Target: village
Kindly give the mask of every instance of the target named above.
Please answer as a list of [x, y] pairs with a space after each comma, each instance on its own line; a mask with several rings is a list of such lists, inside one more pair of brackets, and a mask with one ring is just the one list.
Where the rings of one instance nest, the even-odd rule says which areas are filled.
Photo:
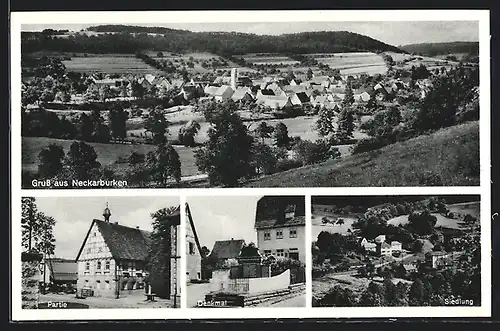
[[[266, 196], [258, 199], [254, 229], [249, 227], [249, 232], [256, 231], [257, 242], [238, 238], [225, 239], [214, 234], [210, 236], [217, 238], [211, 250], [202, 244], [210, 234], [198, 230], [203, 226], [198, 210], [195, 219], [192, 215], [190, 205], [185, 206], [188, 220], [186, 235], [187, 267], [187, 307], [305, 307], [305, 220], [304, 197], [284, 196], [274, 197]], [[195, 207], [202, 200], [191, 202], [191, 206]], [[243, 220], [230, 220], [238, 223], [243, 227]], [[210, 222], [218, 222], [215, 218]]]
[[[480, 271], [479, 250], [479, 201], [472, 197], [401, 198], [395, 199], [376, 197], [372, 203], [362, 202], [355, 207], [362, 198], [353, 199], [351, 207], [344, 205], [345, 200], [338, 205], [323, 205], [325, 199], [314, 206], [313, 235], [317, 233], [313, 243], [313, 306], [390, 306], [441, 305], [446, 300], [461, 298], [465, 302], [473, 302], [478, 305], [480, 293], [478, 279]], [[421, 290], [424, 295], [419, 297], [416, 293]], [[336, 219], [343, 219], [340, 225]], [[393, 291], [391, 295], [383, 291]]]
[[[475, 102], [478, 92], [473, 76], [478, 64], [471, 62], [458, 62], [457, 57], [435, 58], [393, 51], [337, 53], [281, 57], [276, 54], [246, 55], [229, 61], [221, 57], [194, 53], [184, 55], [166, 51], [156, 52], [147, 50], [128, 55], [113, 56], [64, 53], [35, 58], [28, 54], [24, 57], [22, 93], [23, 103], [23, 187], [31, 188], [33, 180], [74, 177], [63, 158], [75, 141], [81, 142], [78, 148], [91, 150], [93, 167], [78, 177], [126, 180], [128, 187], [207, 187], [258, 186], [259, 178], [275, 174], [278, 180], [281, 172], [333, 160], [342, 160], [351, 155], [373, 150], [418, 136], [422, 132], [455, 124], [455, 120], [445, 119], [435, 127], [416, 128], [415, 117], [420, 103], [426, 102], [435, 82], [465, 71], [472, 87], [467, 102]], [[245, 126], [230, 139], [238, 140], [238, 148], [227, 147], [248, 166], [230, 178], [226, 167], [207, 157], [212, 147], [210, 142], [227, 133], [215, 130], [217, 121], [235, 121]], [[145, 68], [140, 70], [111, 70], [114, 60]], [[456, 110], [460, 122], [475, 120], [474, 109]], [[78, 61], [93, 61], [102, 59], [102, 67], [91, 66], [87, 71]], [[161, 165], [161, 153], [165, 153], [171, 161]], [[432, 179], [416, 177], [416, 180], [432, 183]]]
[[[26, 220], [27, 230], [23, 234], [33, 242], [31, 248], [26, 246], [23, 255], [23, 308], [38, 309], [83, 308], [180, 308], [179, 259], [179, 251], [178, 228], [180, 224], [180, 214], [179, 207], [161, 210], [155, 214], [169, 224], [168, 231], [162, 235], [167, 236], [170, 243], [170, 250], [166, 251], [157, 248], [158, 229], [153, 230], [155, 235], [149, 230], [128, 226], [111, 220], [111, 210], [107, 205], [102, 213], [103, 219], [95, 219], [89, 223], [88, 231], [75, 258], [60, 258], [55, 255], [56, 244], [65, 245], [63, 239], [54, 234], [54, 226], [60, 227], [64, 226], [52, 221], [41, 225], [48, 231], [41, 239], [34, 230], [29, 231], [29, 227], [34, 229], [38, 223], [47, 221], [45, 214], [36, 213], [32, 220]], [[23, 202], [28, 209], [36, 211], [36, 199], [27, 197]], [[45, 240], [53, 242], [50, 248]]]

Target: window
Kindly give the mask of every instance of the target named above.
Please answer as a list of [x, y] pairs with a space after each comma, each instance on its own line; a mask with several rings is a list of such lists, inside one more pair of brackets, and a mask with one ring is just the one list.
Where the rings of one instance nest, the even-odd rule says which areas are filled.
[[264, 250], [264, 255], [267, 256], [272, 254], [271, 250]]
[[99, 289], [101, 288], [101, 285], [100, 280], [97, 280], [96, 283], [96, 288]]
[[105, 288], [109, 290], [110, 288], [110, 282], [111, 281], [107, 280], [105, 282]]
[[98, 253], [102, 253], [103, 249], [102, 251], [102, 247], [99, 247], [98, 249]]
[[85, 266], [85, 270], [88, 270], [86, 271], [90, 270], [90, 262], [86, 262]]
[[94, 232], [93, 234], [94, 238], [96, 236], [96, 232]]
[[271, 240], [271, 233], [269, 232], [264, 232], [264, 239], [265, 241], [270, 240]]
[[289, 251], [289, 258], [296, 260], [299, 260], [299, 253], [297, 248], [290, 248]]
[[101, 270], [102, 263], [100, 262], [102, 261], [98, 261], [97, 264], [97, 270]]
[[280, 257], [283, 257], [284, 255], [284, 250], [282, 249], [278, 249], [276, 255]]
[[276, 230], [276, 238], [279, 239], [283, 239], [283, 230]]
[[110, 261], [106, 261], [105, 264], [105, 270], [109, 270], [110, 268]]
[[297, 238], [297, 229], [295, 228], [291, 228], [289, 231], [289, 237], [292, 238]]
[[189, 253], [190, 255], [194, 255], [195, 254], [195, 250], [194, 245], [192, 242], [189, 242]]
[[91, 252], [91, 248], [88, 248], [87, 251], [88, 254], [92, 253]]
[[201, 279], [201, 273], [199, 272], [197, 272], [197, 279]]

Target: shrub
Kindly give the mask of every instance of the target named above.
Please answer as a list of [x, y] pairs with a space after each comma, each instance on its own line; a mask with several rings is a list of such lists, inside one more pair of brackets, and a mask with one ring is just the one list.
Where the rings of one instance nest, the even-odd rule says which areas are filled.
[[302, 166], [303, 165], [301, 161], [300, 160], [292, 159], [282, 159], [277, 161], [276, 168], [277, 172], [287, 171], [288, 170], [298, 168]]
[[387, 145], [389, 143], [387, 140], [379, 138], [366, 138], [361, 140], [360, 140], [354, 145], [353, 150], [353, 154], [361, 153], [366, 152], [372, 151], [383, 147]]

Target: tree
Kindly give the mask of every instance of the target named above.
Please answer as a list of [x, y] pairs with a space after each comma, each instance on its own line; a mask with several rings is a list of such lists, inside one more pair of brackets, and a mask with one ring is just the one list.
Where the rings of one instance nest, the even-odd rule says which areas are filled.
[[335, 133], [334, 118], [335, 120], [336, 115], [333, 109], [328, 108], [326, 107], [322, 107], [319, 112], [318, 114], [318, 118], [316, 122], [316, 129], [321, 136], [327, 136]]
[[408, 295], [409, 300], [409, 304], [412, 306], [421, 306], [423, 305], [424, 297], [424, 287], [422, 282], [420, 279], [416, 279], [412, 284], [410, 287]]
[[66, 177], [81, 180], [87, 180], [91, 179], [96, 175], [96, 171], [100, 168], [100, 164], [97, 160], [97, 155], [93, 147], [89, 145], [82, 141], [78, 142], [74, 142], [70, 145], [70, 149], [67, 153], [65, 161], [65, 166], [71, 173]]
[[179, 183], [181, 179], [181, 163], [177, 152], [170, 143], [165, 142], [157, 145], [156, 150], [148, 153], [146, 161], [146, 167], [148, 168], [153, 179], [156, 183], [162, 187], [167, 187], [169, 183], [172, 179], [177, 183]]
[[140, 187], [144, 187], [146, 182], [148, 182], [150, 174], [149, 169], [145, 165], [145, 155], [141, 153], [132, 152], [128, 158], [128, 166], [126, 171], [126, 175], [127, 181]]
[[120, 104], [118, 104], [109, 111], [109, 124], [112, 135], [114, 139], [119, 140], [124, 140], [127, 135], [126, 122], [128, 118], [128, 112], [126, 112]]
[[158, 296], [162, 298], [170, 298], [171, 292], [171, 266], [172, 259], [171, 238], [171, 231], [174, 226], [178, 226], [177, 220], [178, 218], [178, 207], [170, 207], [161, 209], [152, 214], [153, 224], [153, 230], [151, 234], [151, 242], [148, 254], [147, 264], [147, 268], [150, 274], [149, 279], [153, 292]]
[[344, 107], [340, 113], [338, 118], [337, 139], [342, 142], [348, 140], [353, 137], [352, 136], [354, 129], [354, 118], [352, 112], [349, 108]]
[[137, 81], [133, 80], [131, 84], [131, 92], [132, 96], [137, 98], [142, 99], [144, 96], [145, 92], [146, 92], [144, 87]]
[[409, 215], [408, 220], [408, 228], [413, 230], [416, 234], [421, 235], [427, 235], [432, 233], [437, 222], [437, 218], [431, 214], [428, 210], [425, 210], [421, 213], [413, 213]]
[[341, 104], [343, 109], [344, 108], [351, 106], [355, 102], [354, 95], [351, 85], [351, 83], [348, 83], [346, 86], [344, 94], [344, 97]]
[[306, 75], [307, 75], [307, 79], [310, 80], [313, 78], [313, 72], [311, 68], [308, 68]]
[[205, 246], [204, 245], [201, 249], [202, 258], [203, 257], [208, 257], [210, 253], [210, 250]]
[[150, 111], [149, 115], [146, 120], [144, 125], [146, 132], [151, 132], [153, 139], [153, 143], [156, 145], [161, 145], [166, 143], [167, 139], [165, 135], [168, 131], [168, 127], [169, 123], [165, 117], [159, 109], [155, 109]]
[[293, 150], [297, 155], [298, 159], [302, 162], [303, 165], [312, 164], [323, 162], [330, 158], [330, 147], [326, 144], [322, 143], [312, 142], [308, 140], [301, 140], [294, 145]]
[[78, 131], [77, 136], [80, 139], [84, 141], [88, 141], [92, 140], [92, 136], [94, 129], [94, 125], [91, 118], [85, 113], [82, 113], [79, 119], [77, 131]]
[[252, 172], [251, 160], [252, 152], [253, 138], [248, 134], [248, 130], [237, 113], [236, 114], [230, 103], [217, 104], [215, 113], [208, 113], [207, 120], [211, 125], [208, 131], [208, 139], [202, 146], [195, 151], [196, 164], [199, 170], [208, 174], [209, 180], [212, 185], [237, 186], [240, 179], [248, 177]]
[[38, 175], [42, 178], [51, 178], [61, 172], [63, 168], [64, 150], [59, 144], [53, 143], [41, 150], [38, 156], [39, 160], [38, 171]]
[[103, 86], [99, 87], [99, 99], [103, 102], [104, 102], [111, 97], [111, 90], [109, 85], [101, 85]]
[[53, 234], [53, 228], [55, 224], [55, 220], [51, 217], [44, 214], [38, 211], [35, 197], [25, 197], [21, 199], [21, 207], [22, 212], [21, 217], [22, 239], [22, 247], [29, 252], [37, 252], [50, 255], [54, 253], [55, 241]]
[[178, 136], [179, 142], [186, 146], [191, 147], [195, 146], [195, 140], [194, 138], [197, 134], [201, 127], [199, 123], [195, 120], [191, 120], [180, 128], [179, 131]]
[[275, 142], [274, 143], [276, 147], [288, 147], [288, 146], [290, 142], [290, 138], [288, 134], [288, 130], [286, 125], [282, 122], [279, 122], [276, 126], [274, 132], [274, 138]]
[[274, 173], [277, 163], [277, 158], [272, 148], [264, 143], [255, 143], [252, 148], [252, 162], [251, 160], [252, 165], [256, 171], [257, 174], [265, 174], [265, 175]]
[[266, 138], [270, 138], [272, 133], [273, 133], [274, 129], [272, 126], [266, 125], [268, 124], [264, 121], [262, 122], [261, 122], [255, 130], [255, 133], [256, 137], [261, 138], [262, 143], [264, 143], [264, 139]]

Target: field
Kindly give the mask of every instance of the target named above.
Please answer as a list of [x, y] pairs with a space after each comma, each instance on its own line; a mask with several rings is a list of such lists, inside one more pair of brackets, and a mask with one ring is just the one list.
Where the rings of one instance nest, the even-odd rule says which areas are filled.
[[[320, 232], [325, 231], [332, 233], [347, 234], [347, 232], [350, 228], [352, 231], [352, 224], [357, 221], [357, 217], [353, 217], [349, 215], [348, 216], [340, 215], [336, 215], [332, 217], [331, 215], [324, 215], [321, 213], [316, 213], [312, 215], [312, 224], [311, 237], [315, 241]], [[332, 221], [341, 218], [346, 222], [341, 225], [326, 223], [328, 224], [322, 224], [322, 218], [325, 216]]]
[[326, 64], [333, 69], [339, 69], [341, 74], [355, 74], [366, 73], [371, 75], [378, 74], [383, 74], [387, 72], [387, 68], [383, 59], [380, 55], [369, 52], [353, 52], [349, 53], [311, 54], [310, 56], [312, 57], [322, 64]]
[[246, 62], [251, 63], [255, 65], [275, 65], [283, 67], [292, 66], [301, 63], [286, 56], [280, 54], [264, 53], [259, 53], [257, 54], [245, 54], [243, 57]]
[[437, 185], [431, 179], [437, 177], [443, 186], [460, 186], [479, 185], [479, 175], [472, 170], [479, 168], [479, 123], [475, 121], [443, 129], [429, 135], [423, 135], [406, 141], [400, 142], [369, 152], [348, 156], [344, 159], [328, 161], [320, 164], [307, 166], [263, 177], [247, 182], [246, 187], [281, 187], [286, 183], [286, 187], [334, 187], [345, 186], [349, 187], [418, 186], [430, 186]]
[[[461, 215], [454, 219], [444, 217], [443, 215], [436, 213], [432, 213], [437, 219], [436, 227], [440, 227], [440, 226], [449, 228], [458, 229], [460, 228], [458, 224], [462, 219], [465, 215], [469, 214], [479, 219], [480, 205], [479, 201], [475, 202], [465, 203], [450, 205], [446, 207], [452, 212]], [[402, 215], [388, 221], [388, 224], [391, 224], [397, 226], [400, 224], [407, 224], [409, 215]]]
[[[154, 145], [135, 145], [115, 144], [87, 143], [93, 146], [98, 156], [98, 160], [102, 166], [109, 165], [113, 165], [117, 171], [121, 171], [127, 165], [123, 164], [114, 164], [119, 157], [128, 157], [133, 151], [145, 154], [154, 149]], [[53, 142], [61, 145], [66, 153], [73, 140], [63, 140], [50, 138], [32, 137], [22, 137], [22, 170], [37, 171], [38, 163], [38, 155], [41, 150]], [[175, 147], [181, 160], [181, 172], [183, 177], [195, 175], [199, 174], [198, 170], [194, 163], [194, 158], [193, 151], [187, 147]]]
[[390, 52], [385, 52], [386, 54], [391, 56], [395, 62], [406, 61], [404, 60], [409, 60], [413, 57], [416, 59], [407, 62], [403, 65], [398, 65], [397, 68], [402, 68], [406, 70], [410, 70], [412, 66], [420, 66], [421, 64], [426, 65], [427, 69], [432, 70], [436, 68], [440, 68], [443, 66], [448, 67], [453, 64], [457, 64], [457, 62], [447, 61], [442, 57], [436, 56], [438, 57], [414, 56], [407, 54], [398, 53]]
[[211, 63], [211, 61], [217, 60], [218, 62], [221, 57], [215, 54], [206, 52], [197, 52], [181, 54], [177, 53], [173, 53], [168, 51], [161, 51], [163, 56], [158, 56], [159, 51], [146, 51], [145, 54], [158, 61], [160, 60], [171, 61], [174, 65], [182, 67], [184, 63], [191, 61], [190, 59], [191, 57], [194, 65], [193, 69], [186, 66], [187, 72], [194, 72], [203, 74], [218, 69], [241, 68], [241, 72], [254, 72], [254, 70], [246, 67], [242, 67], [239, 65], [225, 58], [224, 59], [227, 63], [227, 65], [221, 66], [209, 66], [204, 68], [201, 64], [204, 62]]
[[73, 57], [68, 61], [62, 61], [68, 71], [92, 73], [93, 72], [99, 72], [113, 74], [133, 74], [137, 75], [152, 74], [161, 74], [161, 72], [154, 68], [146, 64], [141, 60], [132, 55], [100, 55], [88, 54], [87, 57], [83, 57], [79, 56]]

